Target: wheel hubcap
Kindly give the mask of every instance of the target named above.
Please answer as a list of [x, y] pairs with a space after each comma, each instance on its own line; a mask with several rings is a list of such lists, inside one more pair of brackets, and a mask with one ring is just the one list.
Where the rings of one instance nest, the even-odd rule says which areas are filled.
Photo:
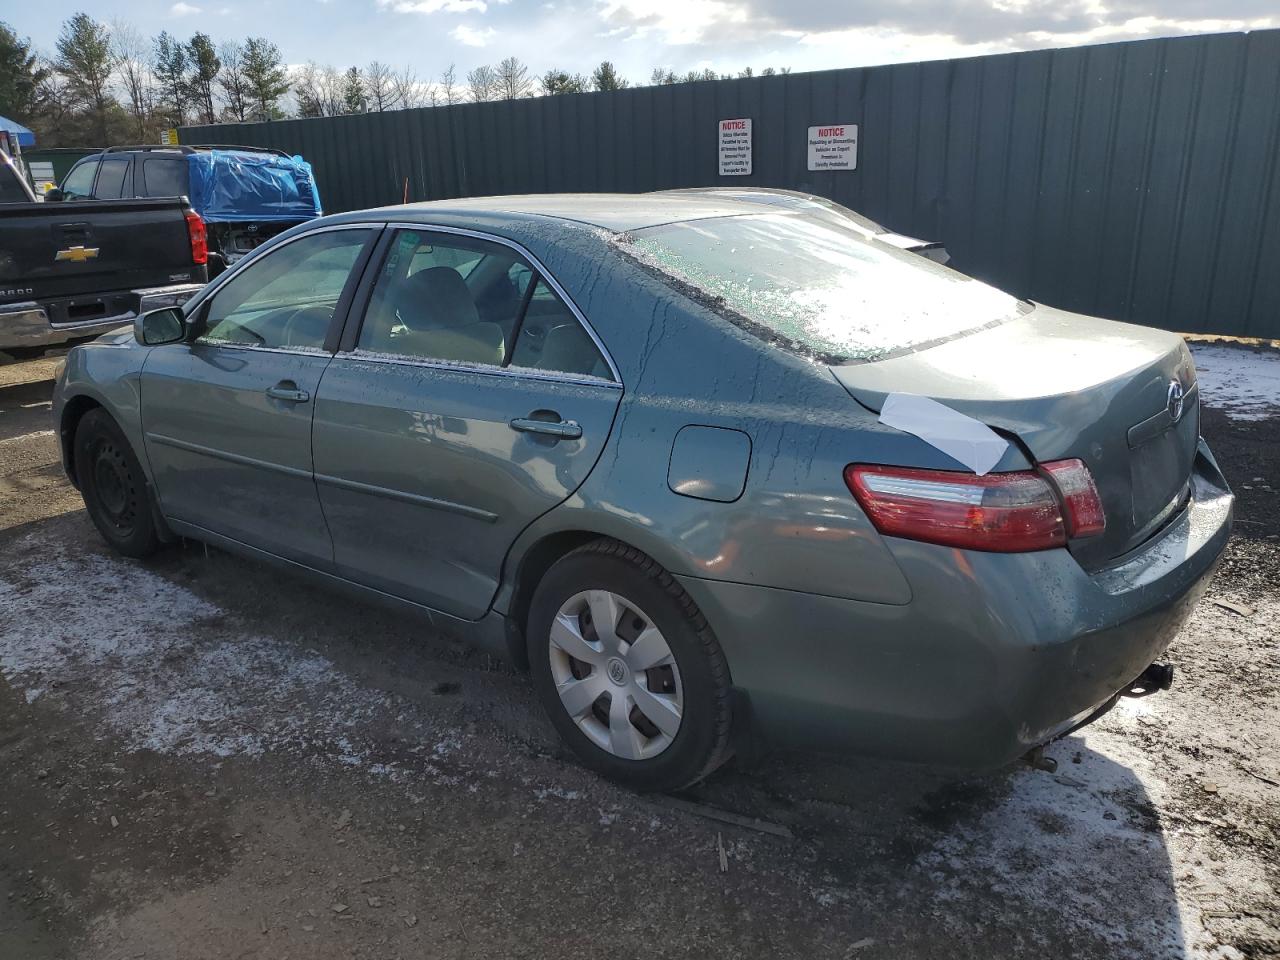
[[683, 692], [679, 672], [669, 645], [649, 616], [625, 598], [609, 591], [591, 590], [574, 595], [561, 606], [552, 625], [549, 648], [551, 671], [561, 702], [571, 718], [596, 745], [618, 757], [633, 760], [649, 759], [665, 751], [679, 731], [683, 710]]

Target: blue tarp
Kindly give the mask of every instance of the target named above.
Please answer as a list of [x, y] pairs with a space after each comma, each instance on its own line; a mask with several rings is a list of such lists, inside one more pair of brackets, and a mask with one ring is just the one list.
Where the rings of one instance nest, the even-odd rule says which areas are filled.
[[18, 145], [22, 147], [30, 147], [35, 145], [35, 136], [31, 130], [5, 117], [0, 116], [0, 129], [7, 130], [11, 135], [15, 135]]
[[321, 205], [311, 166], [299, 156], [286, 157], [273, 154], [223, 150], [197, 151], [188, 155], [190, 175], [190, 200], [194, 209], [206, 222], [289, 221], [310, 219], [322, 215]]

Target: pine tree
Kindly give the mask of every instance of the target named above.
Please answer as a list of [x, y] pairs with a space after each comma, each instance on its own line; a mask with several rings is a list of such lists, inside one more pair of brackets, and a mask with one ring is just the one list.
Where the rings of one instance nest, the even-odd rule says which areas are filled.
[[359, 68], [353, 66], [349, 68], [345, 75], [343, 93], [344, 111], [349, 114], [363, 113], [367, 111], [368, 107], [365, 96], [365, 84]]
[[601, 63], [593, 72], [591, 80], [593, 89], [597, 91], [612, 91], [624, 89], [630, 84], [620, 76], [611, 62], [606, 60]]
[[80, 12], [64, 23], [56, 44], [57, 54], [54, 67], [65, 80], [68, 92], [73, 103], [83, 108], [90, 114], [93, 133], [104, 146], [108, 143], [108, 114], [112, 106], [118, 107], [110, 93], [110, 85], [113, 66], [109, 32], [106, 26], [94, 20], [86, 13]]
[[164, 99], [163, 107], [172, 126], [181, 126], [186, 123], [187, 107], [189, 102], [187, 81], [188, 63], [186, 46], [166, 31], [162, 31], [155, 39], [152, 69]]
[[244, 70], [249, 96], [256, 119], [265, 120], [277, 117], [281, 114], [279, 102], [289, 92], [290, 82], [278, 47], [266, 39], [251, 37], [246, 41], [244, 55]]
[[188, 87], [203, 122], [207, 124], [215, 123], [217, 119], [214, 101], [214, 86], [221, 68], [221, 63], [211, 39], [207, 34], [196, 32], [187, 45], [187, 57], [189, 70]]
[[37, 57], [32, 51], [30, 39], [21, 39], [7, 24], [0, 22], [0, 114], [21, 121], [31, 120], [36, 111], [40, 85], [48, 77], [48, 71], [41, 66]]

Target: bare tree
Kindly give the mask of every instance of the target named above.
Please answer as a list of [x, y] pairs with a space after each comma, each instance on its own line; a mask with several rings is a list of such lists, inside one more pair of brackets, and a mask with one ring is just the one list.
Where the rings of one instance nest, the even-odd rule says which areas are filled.
[[345, 112], [346, 77], [344, 73], [331, 65], [326, 65], [320, 72], [319, 88], [321, 96], [321, 102], [325, 116], [336, 116]]
[[147, 131], [155, 106], [155, 79], [150, 68], [151, 42], [132, 24], [122, 20], [115, 20], [111, 27], [111, 49], [119, 84], [123, 89], [127, 98], [127, 107], [133, 120], [133, 132], [139, 143], [148, 140]]
[[363, 78], [366, 101], [370, 112], [381, 112], [395, 108], [397, 104], [394, 89], [394, 73], [388, 65], [375, 60], [366, 67]]
[[345, 74], [328, 65], [322, 67], [313, 62], [309, 62], [298, 70], [292, 84], [297, 104], [297, 115], [303, 117], [337, 116], [346, 112], [347, 79]]
[[669, 85], [679, 82], [679, 78], [672, 70], [662, 67], [655, 67], [651, 73], [650, 82], [650, 86]]
[[219, 56], [222, 68], [217, 78], [217, 82], [226, 103], [227, 112], [230, 117], [242, 122], [246, 120], [252, 107], [249, 79], [246, 72], [245, 51], [244, 45], [238, 41], [228, 41], [219, 46]]
[[513, 100], [528, 96], [532, 93], [532, 82], [528, 76], [528, 69], [517, 57], [507, 57], [500, 62], [496, 70], [496, 95], [498, 99]]
[[439, 84], [440, 99], [447, 105], [451, 105], [459, 101], [457, 86], [456, 69], [454, 64], [450, 64], [447, 70], [442, 73]]
[[494, 99], [497, 92], [497, 76], [493, 68], [487, 65], [483, 65], [468, 72], [467, 81], [470, 95], [473, 102], [482, 102]]
[[393, 94], [399, 106], [406, 109], [424, 106], [428, 101], [430, 93], [426, 85], [419, 81], [417, 74], [411, 66], [407, 65], [400, 71], [395, 73], [392, 78], [392, 86]]
[[83, 125], [77, 122], [76, 105], [66, 80], [57, 70], [54, 60], [43, 60], [42, 65], [42, 75], [35, 94], [40, 112], [40, 135], [48, 142], [65, 145], [83, 141]]
[[319, 87], [319, 68], [312, 60], [297, 70], [292, 79], [291, 86], [295, 97], [297, 116], [305, 118], [323, 116]]

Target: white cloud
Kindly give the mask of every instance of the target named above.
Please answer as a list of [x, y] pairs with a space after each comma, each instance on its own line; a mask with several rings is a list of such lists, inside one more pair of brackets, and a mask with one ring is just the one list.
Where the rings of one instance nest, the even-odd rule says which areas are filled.
[[[451, 13], [484, 12], [489, 8], [485, 0], [378, 0], [378, 6], [399, 13], [415, 13], [428, 15], [440, 12]], [[499, 3], [507, 0], [498, 0]]]
[[601, 20], [615, 28], [610, 35], [625, 29], [628, 39], [654, 35], [662, 42], [672, 45], [692, 44], [707, 41], [721, 41], [752, 18], [746, 5], [718, 0], [601, 0], [599, 12]]
[[169, 11], [171, 16], [182, 17], [201, 13], [203, 8], [184, 2], [184, 0], [180, 0], [171, 6]]
[[479, 29], [465, 25], [459, 25], [452, 30], [450, 35], [461, 44], [474, 47], [485, 47], [497, 35], [497, 31], [491, 27]]
[[1280, 23], [1273, 0], [1221, 0], [1224, 9], [1206, 12], [1200, 0], [863, 0], [639, 0], [594, 0], [600, 26], [595, 35], [618, 41], [641, 41], [642, 47], [677, 46], [700, 48], [718, 60], [735, 59], [766, 49], [788, 58], [803, 50], [825, 50], [829, 66], [960, 55], [1135, 38], [1270, 27]]

